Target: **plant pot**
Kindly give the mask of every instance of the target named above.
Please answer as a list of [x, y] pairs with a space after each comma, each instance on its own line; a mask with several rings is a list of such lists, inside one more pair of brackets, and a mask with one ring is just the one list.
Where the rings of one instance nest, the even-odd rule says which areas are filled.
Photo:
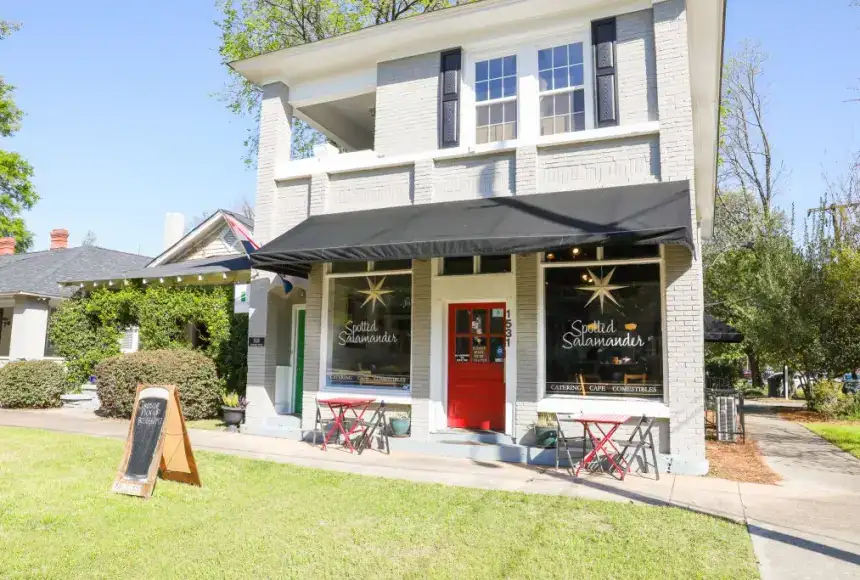
[[411, 422], [409, 418], [395, 418], [390, 420], [392, 432], [394, 436], [404, 436], [408, 433], [410, 426], [410, 422]]
[[222, 406], [222, 420], [228, 430], [234, 432], [238, 430], [238, 426], [243, 422], [245, 415], [245, 409]]
[[557, 431], [556, 427], [549, 427], [535, 426], [534, 429], [536, 440], [536, 444], [538, 447], [551, 448], [555, 448], [557, 441]]

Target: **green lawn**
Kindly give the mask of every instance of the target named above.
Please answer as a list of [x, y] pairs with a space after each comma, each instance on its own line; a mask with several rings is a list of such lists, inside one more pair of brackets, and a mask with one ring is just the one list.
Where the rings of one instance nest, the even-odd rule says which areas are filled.
[[804, 425], [812, 431], [840, 448], [856, 457], [860, 458], [860, 424], [854, 425], [846, 425], [823, 423], [810, 423]]
[[120, 441], [24, 429], [0, 428], [0, 575], [4, 578], [374, 578], [758, 578], [746, 527], [676, 508], [661, 508], [421, 484], [342, 474], [204, 452], [197, 453], [204, 488], [159, 481], [152, 499], [146, 501], [109, 492], [122, 449]]

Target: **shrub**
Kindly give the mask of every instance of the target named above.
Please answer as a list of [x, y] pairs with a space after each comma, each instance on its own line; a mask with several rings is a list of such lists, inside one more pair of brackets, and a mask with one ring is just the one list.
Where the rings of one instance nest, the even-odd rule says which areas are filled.
[[222, 381], [218, 378], [214, 362], [200, 352], [184, 349], [168, 349], [164, 350], [143, 351], [106, 358], [96, 366], [95, 373], [102, 412], [109, 417], [130, 418], [137, 387], [140, 384], [171, 384], [178, 387], [184, 417], [190, 420], [203, 419], [217, 416], [221, 403]]
[[841, 384], [829, 379], [824, 379], [816, 382], [812, 387], [811, 400], [810, 402], [813, 410], [817, 411], [829, 419], [837, 418], [843, 410], [845, 394], [843, 396]]
[[60, 396], [64, 393], [68, 384], [64, 367], [55, 361], [28, 361], [11, 362], [0, 370], [0, 407], [13, 408], [48, 408], [61, 406]]

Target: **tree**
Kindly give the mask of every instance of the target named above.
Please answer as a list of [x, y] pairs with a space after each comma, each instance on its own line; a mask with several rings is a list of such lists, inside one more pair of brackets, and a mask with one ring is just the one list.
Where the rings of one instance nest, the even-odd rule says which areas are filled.
[[[340, 34], [418, 14], [470, 2], [475, 0], [217, 0], [223, 18], [216, 22], [221, 32], [219, 55], [228, 61], [246, 58], [259, 54], [316, 41]], [[230, 82], [220, 97], [226, 102], [228, 109], [237, 114], [253, 118], [255, 122], [245, 141], [246, 150], [245, 163], [253, 166], [256, 160], [261, 90], [231, 70]], [[293, 130], [292, 155], [294, 159], [312, 156], [313, 144], [324, 142], [326, 138], [301, 121], [294, 119]]]
[[756, 44], [744, 40], [740, 50], [729, 58], [724, 68], [721, 113], [720, 159], [719, 187], [720, 191], [739, 191], [757, 196], [764, 218], [769, 215], [781, 180], [785, 172], [785, 164], [776, 162], [770, 137], [766, 125], [767, 104], [768, 100], [763, 80], [763, 71], [767, 57]]
[[762, 78], [766, 57], [757, 46], [745, 40], [739, 51], [728, 58], [724, 69], [719, 150], [720, 163], [713, 238], [704, 245], [703, 255], [706, 307], [712, 314], [738, 327], [745, 335], [744, 351], [749, 360], [754, 386], [761, 386], [759, 367], [761, 351], [766, 349], [773, 357], [778, 349], [768, 342], [772, 337], [772, 314], [757, 307], [762, 301], [777, 304], [786, 299], [785, 272], [779, 269], [795, 262], [789, 216], [774, 209], [774, 201], [784, 169], [782, 164], [777, 164], [766, 124], [767, 96]]
[[[26, 227], [24, 220], [20, 216], [22, 211], [30, 210], [39, 199], [32, 182], [33, 168], [20, 154], [0, 149], [0, 237], [16, 237], [16, 252], [24, 252], [33, 245], [33, 234]], [[4, 78], [0, 76], [0, 137], [10, 137], [19, 130], [23, 113], [16, 105], [12, 96], [15, 87], [7, 83]], [[0, 41], [19, 29], [19, 24], [0, 20]]]
[[97, 238], [96, 234], [92, 230], [88, 230], [84, 238], [81, 243], [82, 246], [91, 246], [96, 244]]

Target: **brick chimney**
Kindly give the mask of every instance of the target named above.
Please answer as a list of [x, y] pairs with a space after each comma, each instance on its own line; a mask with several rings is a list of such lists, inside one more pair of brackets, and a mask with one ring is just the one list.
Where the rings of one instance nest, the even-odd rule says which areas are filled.
[[64, 229], [55, 229], [50, 232], [51, 244], [50, 249], [53, 250], [62, 249], [66, 249], [68, 245], [68, 240], [69, 234], [68, 230]]
[[16, 241], [14, 237], [4, 237], [0, 239], [0, 256], [7, 255], [13, 255], [15, 252]]

